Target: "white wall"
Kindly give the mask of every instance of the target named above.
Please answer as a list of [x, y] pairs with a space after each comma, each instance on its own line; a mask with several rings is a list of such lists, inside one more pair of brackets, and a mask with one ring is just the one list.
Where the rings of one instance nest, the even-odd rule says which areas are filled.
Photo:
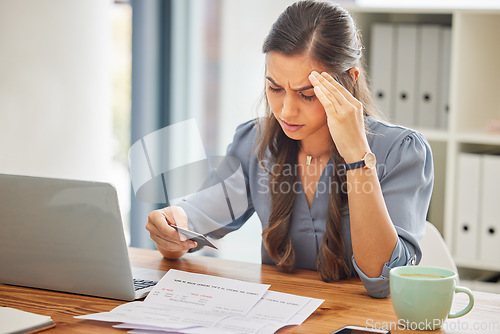
[[221, 105], [220, 116], [222, 132], [219, 137], [220, 151], [225, 152], [227, 144], [231, 142], [236, 126], [258, 116], [260, 96], [264, 90], [265, 58], [262, 52], [262, 45], [273, 23], [279, 15], [294, 0], [254, 0], [250, 1], [244, 0], [222, 0], [221, 43], [221, 76], [220, 101]]
[[0, 0], [0, 173], [18, 173], [69, 178], [102, 180], [109, 176], [112, 154], [112, 117], [110, 102], [111, 89], [109, 63], [111, 32], [111, 0]]

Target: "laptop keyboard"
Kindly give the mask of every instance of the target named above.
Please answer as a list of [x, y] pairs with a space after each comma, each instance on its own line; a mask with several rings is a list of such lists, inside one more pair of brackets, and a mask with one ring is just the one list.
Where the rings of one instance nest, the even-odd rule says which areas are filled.
[[157, 282], [155, 281], [148, 280], [134, 279], [134, 285], [135, 291], [153, 286], [157, 284]]

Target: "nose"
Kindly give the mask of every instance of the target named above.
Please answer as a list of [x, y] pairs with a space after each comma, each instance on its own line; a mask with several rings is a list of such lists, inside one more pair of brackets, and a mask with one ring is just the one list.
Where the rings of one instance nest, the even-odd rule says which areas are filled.
[[298, 112], [298, 105], [295, 100], [292, 94], [286, 94], [285, 98], [283, 102], [282, 110], [281, 115], [283, 119], [288, 120], [293, 119], [293, 118]]

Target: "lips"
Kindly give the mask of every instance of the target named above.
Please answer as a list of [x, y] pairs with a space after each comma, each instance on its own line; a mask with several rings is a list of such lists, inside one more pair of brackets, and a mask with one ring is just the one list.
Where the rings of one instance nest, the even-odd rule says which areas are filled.
[[288, 132], [293, 132], [297, 131], [303, 127], [305, 125], [301, 125], [290, 123], [288, 123], [281, 119], [281, 123], [284, 130]]

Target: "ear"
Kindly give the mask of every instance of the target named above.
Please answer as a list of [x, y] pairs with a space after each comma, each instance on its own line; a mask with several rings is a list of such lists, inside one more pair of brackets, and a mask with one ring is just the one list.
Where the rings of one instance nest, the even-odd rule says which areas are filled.
[[348, 71], [353, 81], [353, 85], [356, 82], [359, 76], [359, 69], [357, 67], [353, 67], [348, 70]]

